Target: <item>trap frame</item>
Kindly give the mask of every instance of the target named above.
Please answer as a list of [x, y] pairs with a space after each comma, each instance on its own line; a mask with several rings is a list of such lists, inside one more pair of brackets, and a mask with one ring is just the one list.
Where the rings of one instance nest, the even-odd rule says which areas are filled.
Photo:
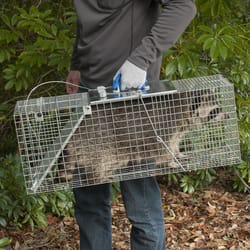
[[114, 93], [105, 88], [77, 94], [36, 98], [17, 102], [14, 114], [17, 135], [27, 194], [74, 188], [139, 178], [238, 164], [241, 160], [234, 92], [233, 85], [221, 75], [215, 75], [171, 81], [161, 81], [149, 84], [149, 90]]

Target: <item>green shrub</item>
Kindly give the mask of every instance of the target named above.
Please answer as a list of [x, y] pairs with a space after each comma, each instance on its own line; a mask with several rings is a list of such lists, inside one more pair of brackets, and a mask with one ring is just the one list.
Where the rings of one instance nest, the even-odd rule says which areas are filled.
[[48, 213], [60, 216], [73, 216], [73, 197], [71, 192], [65, 191], [32, 195], [27, 195], [19, 157], [16, 155], [9, 155], [3, 158], [0, 158], [0, 223], [1, 226], [13, 225], [21, 228], [24, 225], [29, 224], [33, 230], [35, 225], [41, 226], [45, 226], [47, 222], [45, 217]]
[[14, 13], [10, 16], [3, 13], [1, 19], [4, 25], [0, 30], [0, 63], [4, 64], [3, 75], [5, 82], [5, 89], [7, 90], [15, 88], [16, 91], [26, 90], [35, 84], [50, 78], [57, 80], [65, 75], [68, 70], [72, 49], [73, 38], [71, 25], [75, 22], [75, 13], [71, 11], [66, 11], [61, 18], [57, 18], [51, 9], [44, 9], [33, 5], [27, 10], [23, 8], [18, 8], [14, 9]]
[[[238, 191], [245, 192], [249, 189], [243, 184], [242, 180], [246, 183], [250, 183], [249, 177], [250, 167], [250, 95], [249, 68], [250, 68], [249, 45], [249, 37], [250, 23], [247, 21], [250, 4], [243, 1], [215, 1], [217, 0], [207, 1], [197, 0], [196, 2], [198, 11], [197, 15], [187, 30], [179, 40], [170, 50], [165, 53], [163, 61], [162, 74], [162, 78], [177, 79], [208, 75], [218, 73], [222, 74], [234, 83], [236, 98], [241, 146], [243, 164], [235, 168], [241, 179], [236, 175], [233, 186]], [[210, 171], [204, 170], [200, 170], [196, 173], [186, 174], [179, 174], [176, 180], [181, 186], [185, 192], [192, 192], [198, 187], [207, 186], [212, 180], [209, 176]], [[204, 175], [208, 177], [207, 181], [203, 182]]]
[[[42, 82], [50, 80], [64, 80], [69, 68], [69, 61], [71, 56], [72, 46], [74, 38], [75, 22], [76, 21], [72, 3], [62, 0], [59, 2], [43, 1], [38, 3], [28, 0], [26, 1], [1, 1], [0, 18], [0, 70], [2, 73], [0, 77], [0, 92], [5, 94], [0, 96], [0, 133], [3, 138], [0, 142], [0, 155], [4, 156], [9, 153], [14, 153], [16, 150], [16, 141], [13, 136], [15, 131], [12, 116], [15, 104], [17, 100], [26, 98], [28, 93], [32, 87]], [[38, 89], [32, 97], [46, 95], [64, 93], [65, 88], [62, 84], [58, 85], [54, 85], [46, 86]]]

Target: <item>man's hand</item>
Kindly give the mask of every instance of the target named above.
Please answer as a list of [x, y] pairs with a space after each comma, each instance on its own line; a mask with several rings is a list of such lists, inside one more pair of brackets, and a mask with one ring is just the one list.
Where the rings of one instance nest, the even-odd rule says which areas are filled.
[[[66, 79], [66, 92], [69, 94], [74, 94], [78, 92], [78, 86], [80, 82], [80, 72], [76, 70], [71, 70], [68, 75]], [[72, 85], [73, 83], [75, 85]], [[70, 84], [71, 82], [72, 84]]]
[[116, 74], [114, 78], [119, 74], [121, 74], [121, 90], [124, 90], [132, 88], [138, 88], [138, 89], [145, 83], [146, 79], [147, 72], [144, 70], [133, 64], [127, 60], [126, 60], [124, 64], [121, 67]]

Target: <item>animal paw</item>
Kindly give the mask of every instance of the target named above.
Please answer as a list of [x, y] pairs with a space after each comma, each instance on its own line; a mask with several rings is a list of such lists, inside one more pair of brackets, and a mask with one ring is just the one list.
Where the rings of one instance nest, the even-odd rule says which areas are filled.
[[172, 161], [167, 165], [172, 168], [176, 168], [180, 166], [178, 165], [180, 164], [176, 163], [174, 160]]
[[177, 158], [181, 159], [183, 158], [187, 158], [191, 157], [187, 155], [180, 152], [176, 153], [178, 154], [175, 154]]

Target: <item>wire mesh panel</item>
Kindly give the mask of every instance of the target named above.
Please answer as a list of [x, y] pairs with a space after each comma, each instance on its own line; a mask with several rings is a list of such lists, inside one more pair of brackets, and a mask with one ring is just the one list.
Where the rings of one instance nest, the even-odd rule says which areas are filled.
[[[79, 187], [173, 173], [237, 164], [241, 162], [233, 85], [220, 75], [172, 81], [161, 81], [150, 84], [150, 89], [146, 91], [132, 91], [124, 93], [102, 93], [95, 91], [87, 93], [33, 99], [17, 102], [15, 110], [15, 122], [27, 191], [29, 193], [34, 193]], [[163, 90], [159, 92], [153, 90], [154, 88]]]

